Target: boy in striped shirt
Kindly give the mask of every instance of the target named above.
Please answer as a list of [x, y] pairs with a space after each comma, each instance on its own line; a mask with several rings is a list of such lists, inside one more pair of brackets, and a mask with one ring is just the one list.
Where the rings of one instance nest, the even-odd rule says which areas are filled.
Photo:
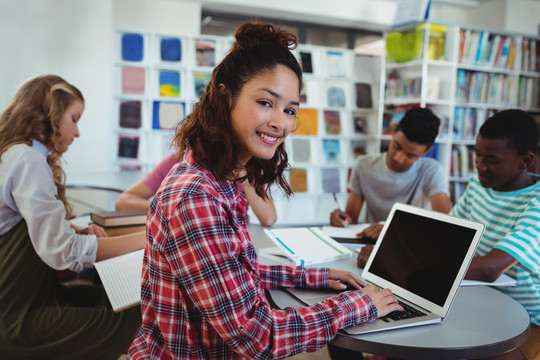
[[501, 355], [500, 359], [536, 359], [540, 354], [540, 185], [528, 174], [528, 168], [534, 163], [539, 141], [539, 126], [528, 113], [515, 109], [499, 112], [487, 120], [480, 128], [475, 145], [475, 164], [477, 171], [471, 179], [465, 192], [450, 212], [451, 215], [474, 220], [484, 223], [486, 228], [477, 250], [477, 255], [471, 263], [465, 278], [492, 282], [504, 273], [517, 280], [517, 286], [496, 288], [512, 297], [526, 308], [531, 318], [531, 330], [529, 338], [522, 346], [508, 353]]

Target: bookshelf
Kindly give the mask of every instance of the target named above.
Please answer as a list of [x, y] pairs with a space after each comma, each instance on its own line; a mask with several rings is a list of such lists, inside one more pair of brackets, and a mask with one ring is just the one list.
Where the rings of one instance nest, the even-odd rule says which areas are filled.
[[276, 205], [281, 206], [283, 216], [287, 219], [292, 219], [298, 214], [303, 214], [308, 221], [319, 223], [328, 223], [330, 210], [337, 208], [332, 193], [336, 193], [339, 203], [344, 206], [347, 200], [347, 185], [351, 167], [356, 154], [375, 153], [378, 147], [377, 127], [379, 115], [380, 81], [382, 60], [380, 56], [357, 53], [350, 49], [334, 48], [310, 45], [301, 45], [295, 52], [302, 66], [304, 74], [304, 91], [301, 97], [301, 108], [298, 115], [299, 127], [286, 141], [291, 167], [289, 179], [294, 192], [293, 198], [289, 200], [276, 198]]
[[231, 42], [229, 38], [210, 36], [192, 37], [126, 30], [116, 30], [115, 35], [115, 57], [113, 65], [114, 79], [113, 83], [112, 128], [115, 156], [112, 168], [118, 171], [138, 171], [147, 172], [171, 151], [169, 148], [176, 124], [188, 114], [209, 80], [214, 65], [219, 61]]
[[[377, 126], [380, 115], [381, 79], [381, 56], [360, 54], [348, 49], [306, 45], [300, 45], [294, 52], [304, 70], [304, 90], [301, 96], [301, 109], [298, 115], [299, 125], [295, 133], [288, 137], [285, 144], [288, 152], [291, 168], [288, 177], [295, 194], [288, 200], [277, 188], [272, 191], [280, 224], [327, 223], [330, 211], [337, 206], [331, 193], [336, 192], [340, 203], [344, 206], [347, 199], [347, 181], [354, 158], [353, 149], [358, 147], [361, 153], [374, 153], [380, 147]], [[114, 96], [111, 117], [115, 156], [114, 170], [147, 172], [169, 152], [169, 146], [177, 122], [190, 112], [204, 88], [213, 68], [232, 44], [232, 38], [209, 36], [184, 36], [119, 29], [115, 33], [115, 58], [113, 63], [114, 79]], [[257, 220], [252, 212], [249, 219]]]
[[[436, 151], [433, 156], [442, 163], [450, 182], [450, 191], [453, 202], [461, 195], [474, 169], [474, 146], [477, 130], [486, 119], [498, 111], [509, 108], [520, 108], [534, 114], [540, 114], [540, 37], [532, 36], [476, 27], [424, 23], [416, 26], [405, 28], [385, 34], [387, 45], [387, 56], [384, 67], [385, 91], [383, 105], [383, 116], [379, 134], [384, 139], [386, 130], [393, 121], [399, 120], [400, 116], [408, 107], [419, 106], [431, 108], [443, 120], [436, 143]], [[399, 48], [407, 44], [407, 49]]]

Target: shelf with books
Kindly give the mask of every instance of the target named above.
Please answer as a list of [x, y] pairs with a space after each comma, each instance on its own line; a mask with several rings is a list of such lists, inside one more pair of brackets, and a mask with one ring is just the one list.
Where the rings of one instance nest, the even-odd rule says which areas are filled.
[[328, 222], [329, 210], [336, 207], [332, 196], [333, 192], [344, 205], [347, 199], [347, 182], [356, 154], [377, 153], [377, 131], [380, 91], [381, 57], [367, 54], [359, 54], [350, 49], [334, 48], [303, 44], [295, 52], [304, 72], [304, 90], [301, 95], [301, 106], [297, 116], [299, 124], [295, 132], [287, 138], [286, 145], [291, 166], [289, 178], [294, 191], [294, 201], [274, 197], [279, 216], [286, 222], [294, 218], [300, 204], [303, 212], [312, 211], [308, 218], [316, 223]]
[[[474, 170], [473, 148], [478, 129], [485, 120], [500, 110], [517, 107], [532, 113], [540, 113], [540, 37], [469, 26], [445, 25], [425, 23], [420, 25], [396, 30], [402, 34], [415, 34], [416, 54], [401, 57], [397, 52], [404, 51], [393, 39], [395, 32], [386, 34], [388, 55], [385, 66], [385, 91], [384, 108], [380, 131], [382, 137], [387, 136], [389, 127], [406, 108], [414, 105], [431, 108], [443, 120], [437, 141], [438, 147], [438, 160], [442, 163], [450, 182], [450, 191], [457, 200]], [[432, 29], [436, 29], [438, 41], [437, 57], [433, 56], [434, 51], [429, 52], [430, 42], [423, 39], [433, 39]]]
[[[287, 138], [286, 142], [291, 168], [287, 175], [295, 192], [291, 202], [278, 191], [273, 193], [280, 223], [295, 222], [327, 222], [329, 210], [335, 206], [332, 193], [336, 192], [345, 204], [348, 175], [356, 153], [375, 153], [378, 147], [377, 126], [378, 126], [381, 70], [381, 56], [359, 54], [349, 49], [301, 45], [294, 51], [303, 67], [304, 89], [301, 95], [301, 106], [298, 115], [299, 125], [294, 134]], [[212, 70], [232, 43], [231, 38], [211, 36], [185, 36], [119, 29], [115, 31], [115, 56], [113, 60], [113, 97], [111, 109], [113, 150], [115, 155], [113, 168], [117, 170], [147, 172], [171, 151], [169, 147], [177, 124], [189, 113], [203, 92], [210, 78]], [[306, 209], [313, 209], [314, 214], [304, 214]], [[303, 210], [292, 214], [295, 209]]]
[[193, 36], [173, 35], [120, 29], [115, 31], [115, 56], [113, 66], [113, 92], [114, 96], [111, 116], [114, 120], [112, 128], [115, 135], [113, 149], [117, 155], [112, 167], [118, 170], [140, 171], [147, 172], [165, 156], [170, 152], [169, 145], [176, 126], [191, 109], [206, 86], [213, 68], [225, 51], [230, 39], [216, 36]]

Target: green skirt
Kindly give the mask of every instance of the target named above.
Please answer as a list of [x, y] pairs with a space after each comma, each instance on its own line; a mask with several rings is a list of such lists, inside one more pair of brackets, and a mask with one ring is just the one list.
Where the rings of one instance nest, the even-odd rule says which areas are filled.
[[26, 224], [24, 220], [0, 237], [0, 359], [116, 359], [127, 350], [141, 323], [140, 307], [136, 307], [116, 313], [112, 310], [102, 286], [94, 285], [63, 285], [59, 282], [56, 271], [45, 264], [36, 253], [30, 240]]

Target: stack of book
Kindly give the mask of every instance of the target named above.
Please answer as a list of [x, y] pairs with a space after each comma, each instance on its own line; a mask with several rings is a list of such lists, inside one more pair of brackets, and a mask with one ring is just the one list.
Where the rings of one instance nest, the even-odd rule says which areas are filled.
[[109, 236], [113, 236], [131, 233], [145, 230], [147, 210], [134, 209], [134, 210], [105, 211], [101, 212], [91, 213], [91, 221], [94, 223], [103, 227]]

